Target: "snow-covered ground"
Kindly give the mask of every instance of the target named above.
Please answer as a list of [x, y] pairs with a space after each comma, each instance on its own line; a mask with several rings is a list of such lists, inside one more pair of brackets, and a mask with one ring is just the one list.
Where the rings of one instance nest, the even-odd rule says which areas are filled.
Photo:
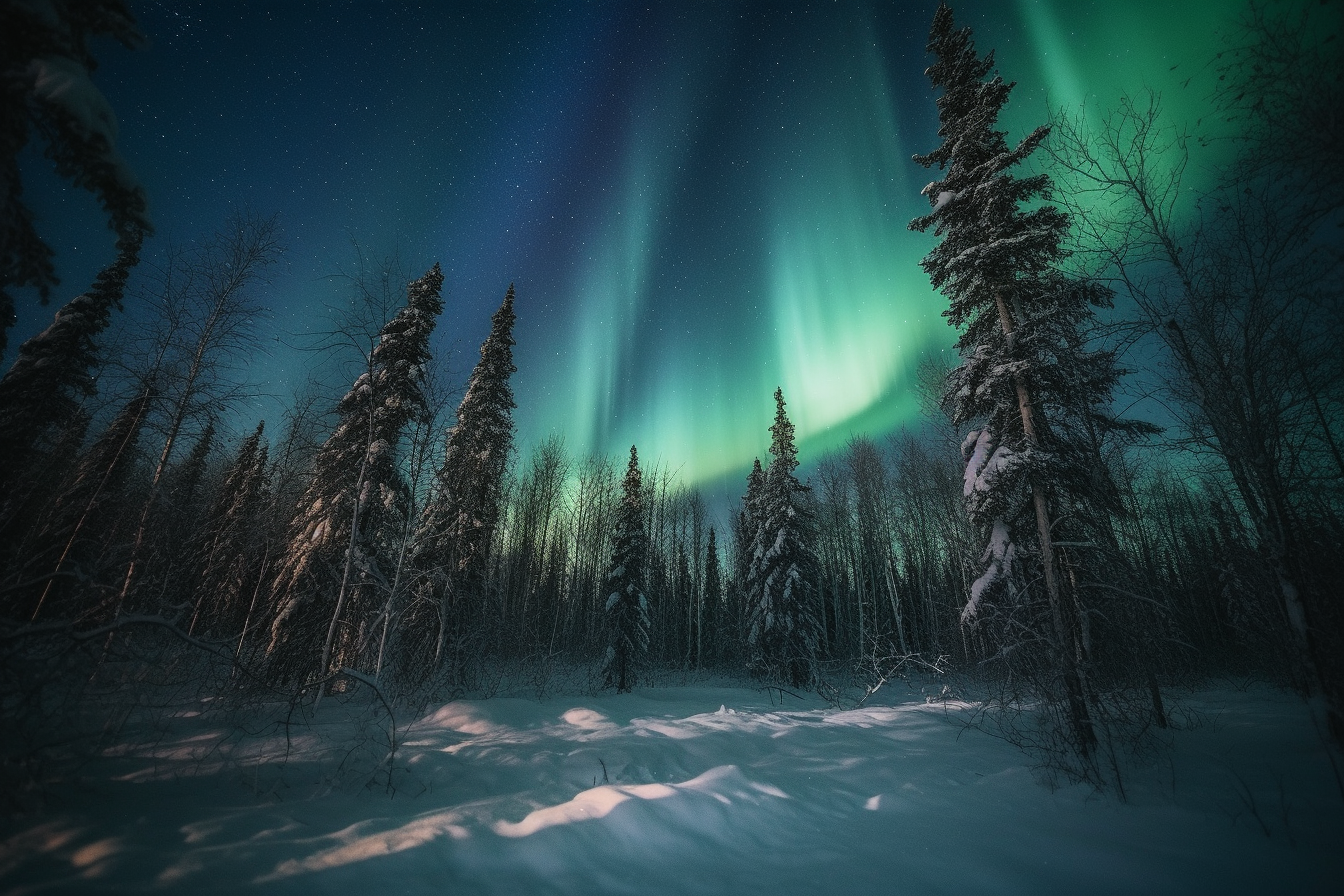
[[[1021, 751], [962, 723], [964, 708], [925, 704], [915, 692], [880, 691], [878, 704], [841, 712], [818, 701], [738, 687], [685, 686], [639, 689], [634, 694], [454, 702], [438, 708], [411, 726], [397, 755], [396, 790], [352, 786], [328, 754], [321, 763], [305, 761], [308, 737], [296, 729], [289, 764], [256, 767], [247, 758], [283, 748], [283, 739], [226, 741], [184, 720], [85, 768], [81, 782], [51, 787], [43, 814], [7, 819], [0, 840], [0, 892], [401, 893], [875, 894], [1344, 893], [1344, 806], [1327, 756], [1299, 700], [1265, 688], [1208, 690], [1183, 699], [1201, 721], [1175, 734], [1175, 750], [1129, 777], [1129, 803], [1097, 795], [1084, 785], [1045, 786]], [[347, 710], [324, 705], [333, 718]]]

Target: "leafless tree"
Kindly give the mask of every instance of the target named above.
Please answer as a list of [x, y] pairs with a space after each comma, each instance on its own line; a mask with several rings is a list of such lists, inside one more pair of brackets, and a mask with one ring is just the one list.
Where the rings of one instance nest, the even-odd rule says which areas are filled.
[[[1325, 694], [1327, 723], [1336, 739], [1344, 739], [1344, 684], [1338, 659], [1339, 606], [1320, 556], [1340, 556], [1344, 467], [1339, 454], [1339, 403], [1344, 396], [1344, 370], [1330, 323], [1340, 300], [1338, 258], [1321, 238], [1320, 227], [1329, 220], [1316, 200], [1297, 201], [1288, 178], [1263, 174], [1276, 169], [1249, 163], [1225, 174], [1213, 189], [1196, 194], [1187, 185], [1188, 136], [1165, 124], [1158, 96], [1151, 94], [1127, 100], [1097, 128], [1090, 128], [1082, 114], [1058, 120], [1051, 155], [1073, 181], [1063, 192], [1071, 198], [1083, 245], [1105, 266], [1136, 306], [1141, 324], [1164, 348], [1169, 404], [1182, 423], [1181, 447], [1215, 456], [1233, 487], [1279, 595], [1284, 620], [1295, 641], [1300, 682]], [[1239, 159], [1262, 159], [1270, 148], [1255, 143], [1242, 148]]]
[[147, 495], [132, 540], [129, 559], [116, 598], [117, 613], [126, 603], [143, 565], [146, 538], [170, 467], [181, 439], [194, 423], [203, 427], [216, 419], [232, 405], [253, 393], [245, 373], [249, 356], [256, 350], [255, 326], [267, 311], [256, 291], [281, 253], [276, 219], [234, 213], [219, 231], [195, 247], [170, 252], [167, 262], [157, 267], [157, 283], [148, 297], [151, 311], [149, 330], [142, 341], [142, 356], [148, 362], [142, 378], [153, 383], [161, 399], [155, 421], [162, 440], [150, 477]]

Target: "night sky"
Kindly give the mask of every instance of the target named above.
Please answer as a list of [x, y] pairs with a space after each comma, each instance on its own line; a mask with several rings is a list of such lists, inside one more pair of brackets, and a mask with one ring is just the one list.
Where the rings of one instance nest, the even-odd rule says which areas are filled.
[[[242, 416], [277, 418], [314, 357], [291, 347], [331, 325], [325, 308], [346, 298], [330, 274], [353, 263], [352, 237], [372, 256], [397, 251], [409, 275], [442, 263], [446, 308], [435, 337], [439, 358], [462, 379], [509, 284], [517, 284], [516, 417], [522, 449], [559, 432], [571, 452], [618, 455], [636, 442], [643, 458], [679, 469], [683, 482], [708, 484], [726, 474], [736, 483], [768, 445], [774, 387], [783, 386], [805, 460], [860, 433], [882, 434], [920, 416], [910, 380], [922, 355], [950, 351], [955, 339], [918, 263], [933, 237], [907, 232], [907, 222], [928, 207], [919, 190], [934, 177], [909, 159], [936, 146], [936, 115], [923, 48], [935, 3], [429, 4], [419, 10], [374, 3], [132, 3], [150, 46], [135, 53], [101, 41], [95, 78], [120, 118], [120, 149], [146, 185], [156, 232], [146, 258], [170, 241], [186, 244], [218, 227], [234, 204], [279, 217], [287, 255], [265, 295], [271, 308], [250, 373], [270, 396]], [[1175, 119], [1193, 122], [1207, 106], [1210, 61], [1233, 4], [1225, 2], [1024, 0], [954, 4], [955, 12], [1018, 87], [1004, 123], [1013, 139], [1045, 120], [1050, 106], [1112, 105], [1122, 92], [1158, 87]], [[63, 185], [29, 152], [27, 191], [64, 281], [56, 303], [82, 290], [114, 251], [94, 200]], [[53, 311], [22, 295], [11, 347], [48, 322]]]

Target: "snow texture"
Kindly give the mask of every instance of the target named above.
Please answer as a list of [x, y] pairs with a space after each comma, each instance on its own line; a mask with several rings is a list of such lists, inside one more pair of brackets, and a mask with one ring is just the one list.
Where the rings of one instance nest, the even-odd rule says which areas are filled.
[[[1301, 702], [1268, 689], [1208, 691], [1186, 701], [1206, 722], [1176, 733], [1171, 759], [1130, 773], [1127, 803], [1099, 797], [1082, 785], [1043, 786], [1029, 758], [999, 739], [962, 724], [976, 706], [928, 704], [916, 693], [892, 693], [888, 703], [840, 712], [813, 698], [779, 704], [757, 689], [688, 686], [538, 702], [514, 698], [454, 702], [432, 709], [402, 732], [395, 797], [378, 788], [330, 788], [310, 729], [294, 728], [290, 763], [282, 774], [256, 760], [285, 752], [285, 734], [239, 740], [186, 717], [129, 730], [76, 780], [52, 785], [41, 816], [7, 816], [0, 832], [0, 891], [30, 893], [211, 893], [584, 894], [1036, 894], [1335, 893], [1344, 873], [1344, 811], [1326, 755]], [[337, 736], [352, 725], [338, 701], [327, 701], [315, 727]]]
[[106, 99], [90, 79], [87, 69], [75, 60], [63, 57], [49, 57], [35, 60], [29, 66], [36, 96], [43, 101], [60, 108], [69, 115], [77, 132], [86, 139], [102, 138], [110, 144], [115, 144], [117, 127], [115, 116]]
[[115, 114], [104, 95], [93, 82], [86, 67], [79, 61], [63, 56], [50, 56], [33, 60], [29, 65], [27, 74], [31, 81], [35, 98], [53, 109], [60, 110], [72, 131], [82, 139], [100, 148], [103, 159], [109, 166], [119, 186], [126, 190], [139, 190], [138, 179], [115, 149], [118, 129]]
[[962, 625], [972, 624], [978, 616], [981, 603], [987, 591], [999, 581], [1008, 581], [1015, 561], [1016, 549], [1012, 542], [1008, 528], [1002, 520], [994, 520], [989, 542], [980, 560], [985, 566], [984, 572], [972, 583], [969, 599], [960, 617]]
[[969, 498], [981, 483], [980, 476], [993, 449], [993, 438], [988, 430], [973, 431], [968, 434], [963, 446], [963, 454], [968, 456], [964, 477], [963, 496]]

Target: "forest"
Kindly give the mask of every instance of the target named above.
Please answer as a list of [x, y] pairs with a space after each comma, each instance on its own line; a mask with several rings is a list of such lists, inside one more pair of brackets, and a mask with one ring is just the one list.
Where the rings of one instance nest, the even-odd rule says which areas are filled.
[[[292, 398], [284, 418], [237, 425], [271, 270], [284, 248], [275, 217], [238, 211], [207, 240], [169, 254], [157, 248], [143, 192], [90, 105], [91, 35], [134, 41], [135, 21], [121, 1], [7, 6], [3, 31], [6, 193], [0, 262], [4, 320], [31, 293], [60, 301], [52, 323], [10, 351], [0, 388], [0, 719], [5, 800], [21, 809], [137, 727], [187, 712], [239, 738], [282, 729], [289, 738], [331, 705], [377, 720], [360, 730], [354, 778], [395, 789], [399, 725], [450, 701], [649, 692], [673, 682], [726, 681], [780, 699], [813, 695], [835, 709], [856, 709], [898, 681], [975, 706], [970, 723], [1000, 736], [1064, 779], [1125, 799], [1130, 769], [1161, 756], [1190, 690], [1224, 680], [1263, 682], [1305, 698], [1344, 799], [1344, 618], [1338, 569], [1344, 557], [1344, 164], [1338, 7], [1251, 4], [1212, 67], [1218, 75], [1205, 133], [1172, 123], [1154, 91], [1102, 110], [1063, 111], [1016, 141], [997, 122], [1014, 84], [941, 4], [929, 35], [930, 115], [937, 106], [939, 143], [911, 162], [928, 170], [927, 211], [909, 224], [937, 240], [922, 267], [943, 298], [957, 364], [921, 367], [922, 425], [864, 436], [801, 467], [787, 394], [778, 389], [760, 454], [726, 513], [641, 443], [622, 456], [574, 456], [561, 436], [522, 446], [513, 425], [515, 292], [504, 270], [489, 333], [465, 382], [453, 381], [429, 350], [443, 307], [444, 272], [428, 258], [413, 271], [364, 254], [337, 279], [355, 310], [329, 322], [311, 349], [324, 379]], [[78, 297], [63, 298], [40, 224], [24, 204], [16, 151], [38, 138], [59, 175], [96, 195], [118, 237], [117, 256]], [[1142, 383], [1161, 421], [1129, 418], [1118, 397], [1122, 383]], [[152, 313], [129, 327], [117, 323], [130, 288], [147, 297]], [[1213, 144], [1223, 162], [1197, 179], [1190, 150]]]

